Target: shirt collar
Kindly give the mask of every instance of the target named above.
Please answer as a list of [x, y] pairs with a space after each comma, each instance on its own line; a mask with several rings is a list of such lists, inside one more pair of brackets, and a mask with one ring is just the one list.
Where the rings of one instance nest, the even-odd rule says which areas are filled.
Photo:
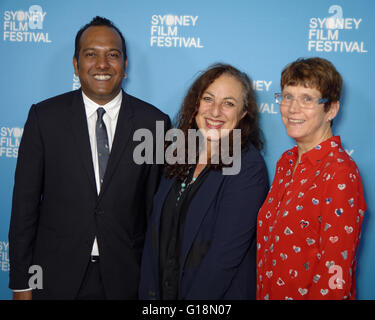
[[104, 105], [100, 105], [95, 102], [92, 100], [82, 91], [82, 93], [85, 109], [87, 118], [90, 118], [93, 114], [97, 112], [98, 107], [103, 107], [108, 115], [112, 120], [116, 119], [120, 109], [122, 101], [122, 90], [120, 90], [119, 94], [113, 99], [111, 101]]
[[[321, 161], [324, 157], [335, 149], [339, 149], [343, 147], [341, 147], [341, 141], [340, 136], [334, 136], [319, 144], [312, 149], [302, 155], [301, 162], [309, 161], [312, 164], [314, 164]], [[291, 160], [296, 161], [298, 156], [298, 150], [297, 146], [296, 146], [286, 152], [287, 158]]]

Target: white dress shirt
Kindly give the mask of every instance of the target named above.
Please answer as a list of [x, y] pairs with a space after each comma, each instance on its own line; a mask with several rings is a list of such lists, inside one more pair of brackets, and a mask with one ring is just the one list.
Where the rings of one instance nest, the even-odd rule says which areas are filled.
[[[85, 109], [87, 120], [89, 137], [90, 141], [93, 164], [96, 182], [97, 192], [99, 196], [101, 186], [99, 172], [99, 166], [97, 148], [96, 132], [95, 132], [97, 117], [97, 109], [101, 107], [106, 111], [103, 116], [103, 120], [106, 127], [109, 145], [109, 149], [111, 150], [113, 140], [116, 128], [118, 116], [122, 101], [122, 91], [111, 101], [104, 105], [100, 105], [96, 103], [87, 97], [82, 90], [82, 93]], [[97, 243], [97, 239], [95, 237], [94, 241], [91, 254], [95, 256], [99, 255], [99, 252]]]

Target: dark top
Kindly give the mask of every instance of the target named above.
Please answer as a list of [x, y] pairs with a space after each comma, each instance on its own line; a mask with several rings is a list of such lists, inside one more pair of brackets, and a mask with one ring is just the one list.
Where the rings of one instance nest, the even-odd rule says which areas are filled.
[[182, 191], [181, 181], [176, 180], [165, 201], [161, 217], [160, 230], [160, 253], [159, 257], [160, 287], [160, 296], [162, 300], [174, 300], [178, 299], [178, 289], [179, 271], [180, 267], [179, 263], [185, 223], [186, 214], [190, 204], [195, 194], [207, 176], [208, 170], [206, 166], [194, 183], [191, 183], [195, 167], [188, 172], [189, 173], [185, 182], [185, 190]]

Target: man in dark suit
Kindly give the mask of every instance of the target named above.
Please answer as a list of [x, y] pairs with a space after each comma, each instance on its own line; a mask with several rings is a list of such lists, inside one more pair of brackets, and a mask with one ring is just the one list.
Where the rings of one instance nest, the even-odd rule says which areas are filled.
[[[147, 217], [151, 209], [152, 199], [159, 182], [162, 167], [155, 164], [135, 164], [132, 152], [137, 145], [132, 138], [135, 131], [141, 128], [150, 130], [155, 137], [156, 121], [164, 121], [166, 129], [170, 124], [169, 117], [151, 105], [127, 94], [121, 88], [122, 79], [126, 76], [127, 59], [125, 41], [120, 31], [108, 19], [97, 17], [77, 32], [73, 62], [76, 75], [80, 77], [81, 89], [54, 97], [32, 106], [23, 133], [16, 170], [9, 238], [10, 248], [10, 287], [14, 292], [14, 299], [137, 299], [139, 268]], [[29, 267], [39, 265], [43, 273], [42, 289], [35, 289], [30, 283]]]

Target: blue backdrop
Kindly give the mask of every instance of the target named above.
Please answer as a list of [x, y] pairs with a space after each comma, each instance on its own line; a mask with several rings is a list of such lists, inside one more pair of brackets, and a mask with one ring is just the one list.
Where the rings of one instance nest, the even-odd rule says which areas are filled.
[[[72, 62], [75, 35], [79, 28], [99, 14], [110, 19], [123, 31], [128, 47], [128, 76], [123, 85], [127, 92], [155, 105], [173, 118], [187, 89], [198, 72], [214, 62], [230, 63], [248, 73], [252, 79], [257, 95], [262, 128], [266, 142], [264, 156], [272, 179], [276, 162], [282, 152], [293, 145], [293, 141], [287, 137], [281, 121], [278, 106], [273, 101], [273, 93], [280, 91], [279, 81], [281, 71], [285, 65], [299, 57], [320, 56], [331, 60], [344, 77], [344, 90], [339, 117], [334, 124], [334, 134], [341, 135], [344, 147], [357, 163], [363, 180], [368, 208], [362, 230], [362, 238], [358, 254], [357, 289], [359, 299], [375, 299], [375, 220], [371, 217], [375, 207], [375, 176], [374, 171], [375, 137], [372, 123], [375, 118], [375, 107], [372, 77], [375, 73], [375, 43], [374, 39], [375, 21], [373, 17], [375, 2], [371, 0], [338, 0], [332, 1], [267, 0], [263, 1], [247, 0], [222, 1], [218, 0], [191, 0], [187, 1], [161, 0], [157, 1], [141, 0], [134, 1], [126, 0], [55, 1], [39, 0], [0, 0], [0, 18], [2, 38], [0, 44], [2, 76], [0, 80], [1, 95], [0, 142], [0, 299], [8, 299], [12, 296], [8, 286], [9, 261], [8, 246], [8, 234], [14, 173], [19, 143], [28, 111], [32, 103], [79, 87], [79, 80], [74, 77]], [[342, 23], [336, 24], [336, 17]]]

